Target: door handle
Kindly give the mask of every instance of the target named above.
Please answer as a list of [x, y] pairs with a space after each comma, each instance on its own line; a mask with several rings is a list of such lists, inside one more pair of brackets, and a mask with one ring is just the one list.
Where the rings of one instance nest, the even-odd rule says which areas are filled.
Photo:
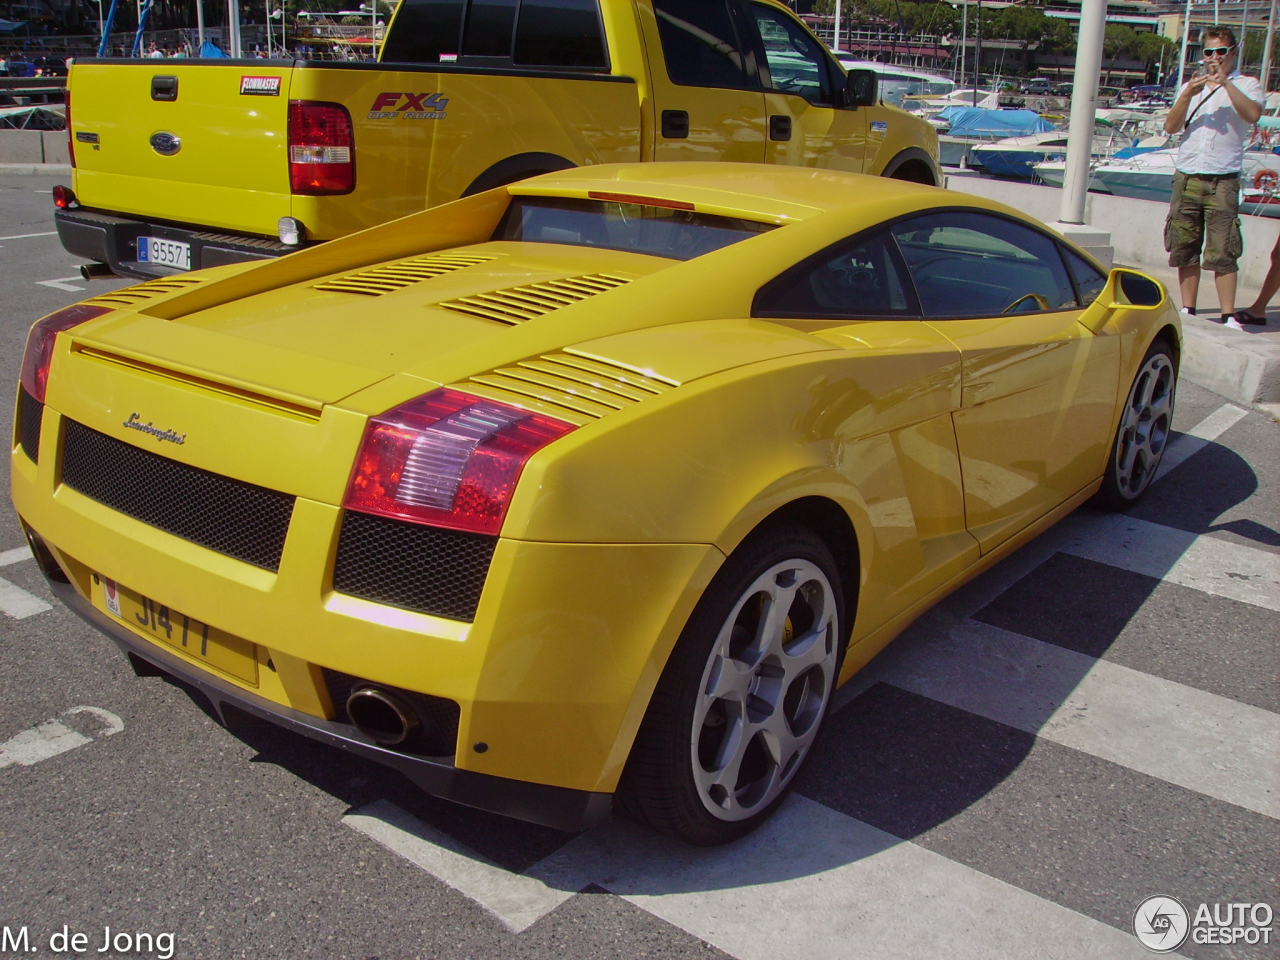
[[178, 77], [158, 75], [152, 77], [151, 88], [151, 98], [156, 101], [176, 101], [178, 96]]
[[683, 110], [663, 110], [661, 114], [661, 136], [666, 139], [681, 139], [688, 138], [690, 129], [688, 112]]
[[792, 133], [792, 118], [787, 115], [771, 115], [769, 118], [769, 138], [773, 141], [790, 141]]

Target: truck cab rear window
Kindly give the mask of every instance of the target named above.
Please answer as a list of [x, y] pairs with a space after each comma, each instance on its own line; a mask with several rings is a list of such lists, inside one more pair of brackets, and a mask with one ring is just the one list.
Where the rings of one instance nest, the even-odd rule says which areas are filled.
[[606, 71], [610, 68], [597, 0], [403, 0], [387, 40], [381, 62], [445, 64], [479, 67], [513, 67]]
[[513, 199], [492, 239], [499, 240], [550, 243], [606, 248], [678, 260], [688, 260], [774, 229], [774, 225], [736, 218], [631, 203], [563, 198], [518, 197]]

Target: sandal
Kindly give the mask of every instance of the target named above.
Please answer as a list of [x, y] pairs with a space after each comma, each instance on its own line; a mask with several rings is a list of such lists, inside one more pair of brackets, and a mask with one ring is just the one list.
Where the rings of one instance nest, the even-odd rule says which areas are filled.
[[1268, 321], [1265, 315], [1260, 317], [1252, 314], [1247, 310], [1239, 309], [1231, 316], [1241, 324], [1246, 325], [1266, 325]]

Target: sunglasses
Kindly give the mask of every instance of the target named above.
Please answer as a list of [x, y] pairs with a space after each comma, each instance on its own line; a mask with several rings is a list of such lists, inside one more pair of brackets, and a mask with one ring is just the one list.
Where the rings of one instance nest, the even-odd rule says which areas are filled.
[[1202, 51], [1203, 56], [1207, 57], [1218, 56], [1226, 57], [1234, 47], [1218, 47], [1216, 48], [1204, 48]]

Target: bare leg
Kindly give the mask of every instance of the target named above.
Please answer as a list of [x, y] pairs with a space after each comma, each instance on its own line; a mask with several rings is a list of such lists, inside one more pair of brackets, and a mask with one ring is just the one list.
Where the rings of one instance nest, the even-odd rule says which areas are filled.
[[1248, 310], [1251, 315], [1259, 317], [1265, 317], [1267, 307], [1270, 301], [1280, 287], [1280, 238], [1271, 253], [1269, 269], [1258, 297]]
[[1229, 316], [1235, 312], [1235, 302], [1238, 274], [1234, 272], [1230, 273], [1215, 273], [1215, 284], [1223, 316]]
[[1180, 293], [1183, 307], [1194, 310], [1196, 306], [1201, 269], [1199, 265], [1178, 267], [1178, 272]]

